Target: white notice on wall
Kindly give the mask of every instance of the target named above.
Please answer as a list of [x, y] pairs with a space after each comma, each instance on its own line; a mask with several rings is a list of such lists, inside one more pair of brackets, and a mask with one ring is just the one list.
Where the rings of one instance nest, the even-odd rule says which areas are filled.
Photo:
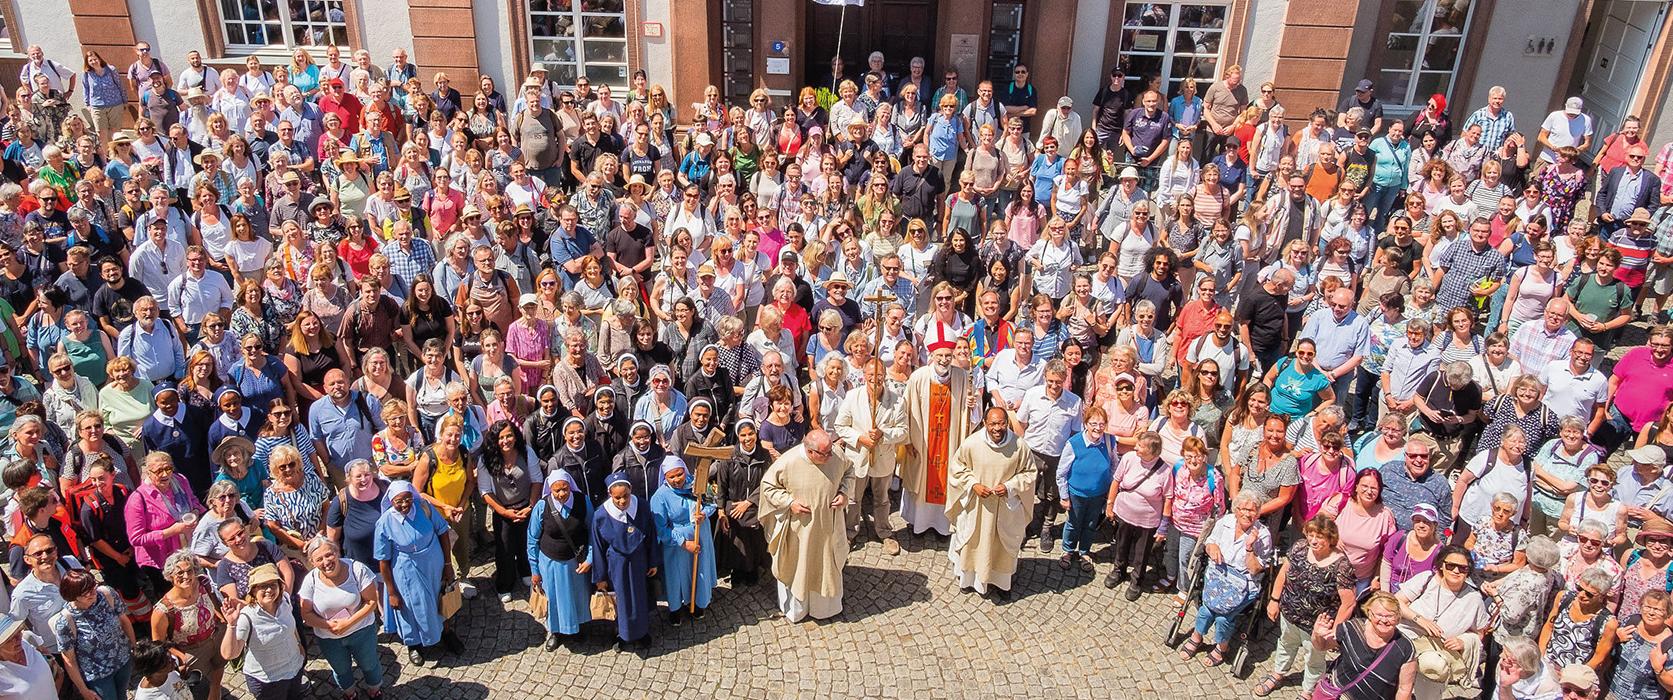
[[786, 75], [790, 74], [790, 59], [782, 57], [768, 57], [766, 60], [766, 73], [769, 75]]

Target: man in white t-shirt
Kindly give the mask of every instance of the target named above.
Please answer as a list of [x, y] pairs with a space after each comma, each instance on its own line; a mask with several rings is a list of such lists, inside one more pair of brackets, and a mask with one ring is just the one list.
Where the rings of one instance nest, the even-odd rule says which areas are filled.
[[1591, 117], [1583, 112], [1584, 103], [1581, 97], [1575, 96], [1567, 99], [1563, 110], [1550, 113], [1542, 123], [1538, 137], [1538, 143], [1541, 148], [1539, 159], [1548, 164], [1554, 164], [1556, 160], [1556, 150], [1566, 146], [1572, 146], [1583, 152], [1589, 149], [1592, 140], [1594, 125]]
[[1206, 360], [1211, 360], [1217, 365], [1220, 378], [1219, 386], [1229, 391], [1240, 385], [1249, 372], [1249, 354], [1232, 333], [1234, 319], [1231, 313], [1223, 310], [1216, 315], [1212, 331], [1197, 338], [1189, 344], [1184, 359], [1185, 371], [1194, 375], [1199, 364]]

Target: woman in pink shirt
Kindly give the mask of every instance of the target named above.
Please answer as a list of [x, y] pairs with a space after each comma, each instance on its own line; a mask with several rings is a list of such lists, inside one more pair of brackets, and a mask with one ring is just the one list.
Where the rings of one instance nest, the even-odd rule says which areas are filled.
[[[1225, 490], [1216, 472], [1208, 467], [1208, 448], [1200, 437], [1186, 437], [1180, 448], [1182, 461], [1172, 467], [1172, 487], [1166, 492], [1161, 524], [1157, 532], [1167, 538], [1164, 559], [1166, 575], [1157, 588], [1165, 591], [1177, 582], [1179, 591], [1189, 590], [1191, 583], [1186, 577], [1189, 573], [1189, 562], [1206, 525], [1217, 514], [1224, 511]], [[1186, 600], [1179, 594], [1175, 594], [1175, 605], [1183, 605]]]
[[1340, 432], [1331, 429], [1319, 437], [1319, 450], [1309, 451], [1298, 459], [1298, 469], [1300, 473], [1301, 498], [1295, 501], [1297, 522], [1307, 522], [1321, 511], [1335, 518], [1349, 498], [1354, 479], [1354, 466], [1352, 458], [1344, 453], [1344, 439]]
[[192, 532], [198, 516], [205, 512], [205, 508], [194, 494], [183, 476], [178, 475], [171, 458], [166, 452], [156, 451], [147, 455], [142, 472], [142, 483], [131, 495], [124, 506], [125, 524], [136, 562], [140, 567], [143, 576], [148, 577], [159, 591], [168, 589], [161, 570], [169, 555], [182, 548], [184, 539]]
[[1382, 502], [1382, 481], [1380, 473], [1373, 469], [1358, 473], [1353, 483], [1352, 496], [1336, 517], [1339, 534], [1339, 545], [1353, 567], [1356, 580], [1356, 595], [1370, 588], [1380, 568], [1382, 553], [1387, 542], [1400, 533], [1389, 509]]
[[[1113, 589], [1125, 582], [1130, 582], [1124, 596], [1130, 601], [1136, 601], [1140, 596], [1139, 582], [1150, 563], [1149, 558], [1162, 518], [1166, 495], [1173, 490], [1173, 469], [1160, 458], [1161, 437], [1153, 431], [1145, 431], [1137, 436], [1134, 450], [1123, 456], [1115, 471], [1105, 515], [1115, 523], [1114, 550], [1114, 567], [1104, 580], [1105, 587]], [[1129, 565], [1134, 571], [1128, 576]]]

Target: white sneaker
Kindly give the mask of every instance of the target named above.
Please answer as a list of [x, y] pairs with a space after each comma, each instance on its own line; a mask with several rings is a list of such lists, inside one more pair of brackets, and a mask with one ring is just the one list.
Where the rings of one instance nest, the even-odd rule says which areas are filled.
[[500, 602], [505, 603], [509, 603], [512, 599], [511, 593], [500, 593], [499, 598]]
[[462, 598], [469, 600], [475, 599], [477, 595], [477, 588], [471, 583], [462, 581], [459, 585]]

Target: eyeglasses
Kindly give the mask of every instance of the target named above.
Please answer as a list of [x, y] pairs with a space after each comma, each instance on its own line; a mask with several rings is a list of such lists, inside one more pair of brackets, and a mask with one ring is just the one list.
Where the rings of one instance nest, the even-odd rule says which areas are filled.
[[1602, 539], [1590, 537], [1578, 537], [1577, 539], [1582, 545], [1600, 546], [1604, 543]]
[[27, 555], [36, 558], [47, 557], [51, 557], [55, 555], [57, 551], [56, 546], [50, 546]]
[[1578, 586], [1576, 592], [1578, 597], [1588, 599], [1596, 598], [1601, 594], [1595, 590], [1584, 586]]
[[1599, 478], [1588, 478], [1587, 481], [1590, 485], [1597, 486], [1612, 486], [1613, 482], [1607, 479]]

